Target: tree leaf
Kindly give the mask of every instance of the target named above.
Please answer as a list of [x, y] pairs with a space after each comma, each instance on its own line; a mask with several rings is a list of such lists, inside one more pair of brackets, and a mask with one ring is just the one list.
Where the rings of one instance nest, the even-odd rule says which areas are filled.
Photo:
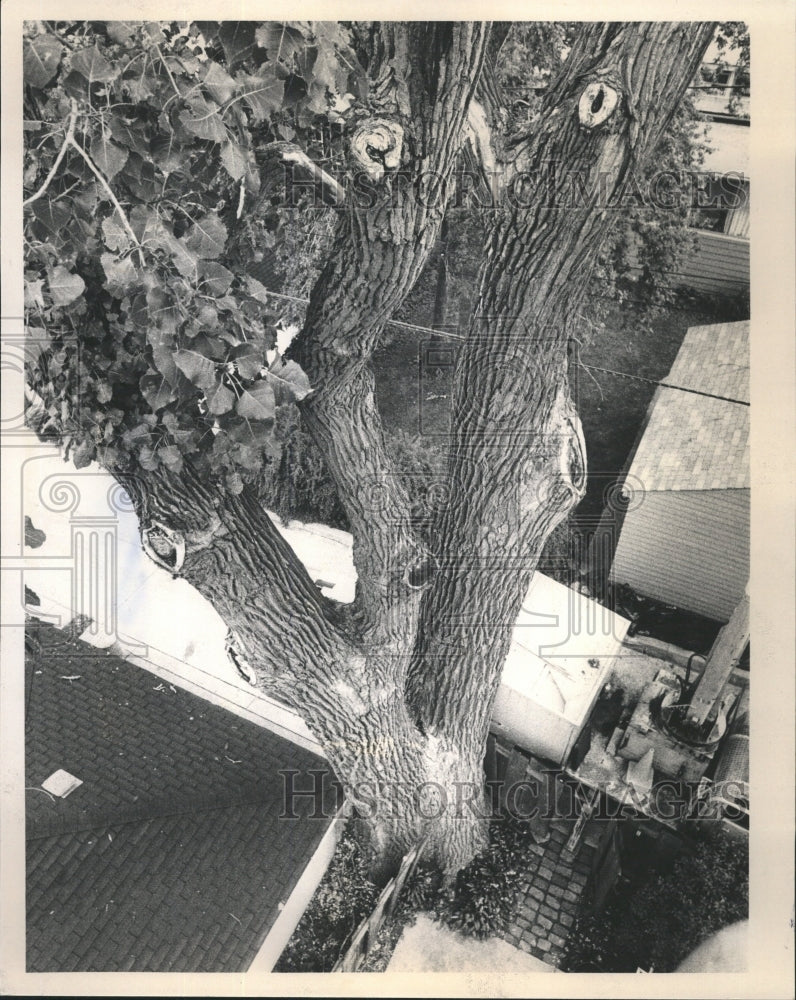
[[243, 392], [237, 402], [236, 409], [239, 415], [251, 420], [272, 420], [275, 415], [276, 402], [273, 390], [267, 382], [261, 381]]
[[115, 79], [120, 69], [110, 64], [96, 45], [89, 48], [79, 50], [71, 55], [70, 62], [71, 71], [80, 73], [89, 83], [98, 82], [109, 82]]
[[118, 258], [110, 253], [103, 253], [100, 259], [107, 278], [107, 290], [117, 298], [123, 298], [131, 286], [139, 281], [139, 275], [130, 257]]
[[70, 221], [71, 213], [65, 206], [51, 202], [48, 198], [41, 198], [32, 204], [31, 209], [37, 220], [41, 223], [43, 228], [52, 236], [58, 237]]
[[159, 457], [164, 464], [175, 469], [175, 471], [179, 471], [182, 466], [182, 456], [179, 449], [176, 445], [170, 444], [161, 447], [159, 453]]
[[235, 394], [219, 380], [215, 385], [206, 391], [206, 399], [209, 412], [215, 415], [218, 415], [229, 412], [235, 404]]
[[140, 450], [138, 458], [141, 467], [147, 471], [154, 471], [157, 467], [159, 463], [158, 455], [150, 445], [144, 445]]
[[157, 210], [143, 204], [135, 204], [128, 217], [132, 229], [140, 244], [151, 243], [155, 246], [160, 239], [164, 228]]
[[230, 141], [222, 145], [221, 156], [222, 164], [233, 179], [234, 180], [239, 180], [245, 175], [247, 167], [247, 158], [245, 153], [241, 146], [234, 142]]
[[274, 21], [260, 25], [255, 32], [255, 37], [258, 45], [266, 49], [270, 60], [286, 63], [292, 63], [294, 56], [304, 48], [306, 43], [300, 31], [284, 22]]
[[113, 395], [113, 386], [107, 382], [103, 381], [99, 381], [96, 385], [96, 393], [98, 402], [102, 404], [110, 403]]
[[239, 443], [260, 453], [260, 460], [259, 465], [263, 465], [261, 451], [273, 443], [274, 437], [273, 426], [269, 423], [241, 421], [228, 427], [226, 433], [230, 439]]
[[35, 280], [25, 279], [24, 288], [24, 302], [26, 307], [30, 308], [34, 306], [44, 307], [44, 302], [42, 294], [43, 280]]
[[202, 290], [214, 296], [222, 297], [227, 292], [234, 277], [231, 271], [214, 261], [202, 261], [199, 266], [200, 286]]
[[215, 142], [221, 142], [228, 138], [228, 133], [223, 121], [220, 116], [218, 105], [213, 102], [209, 102], [200, 96], [192, 98], [188, 103], [190, 108], [181, 112], [178, 117], [185, 130], [199, 138]]
[[250, 295], [257, 301], [263, 304], [269, 304], [268, 292], [264, 285], [251, 275], [247, 275], [245, 278], [246, 287]]
[[277, 78], [270, 63], [257, 75], [248, 75], [240, 77], [244, 86], [243, 101], [250, 109], [255, 123], [262, 122], [283, 105], [285, 88], [284, 80]]
[[140, 390], [154, 413], [174, 400], [176, 396], [171, 386], [162, 374], [150, 371], [139, 379]]
[[64, 48], [55, 38], [47, 34], [41, 34], [32, 40], [25, 42], [23, 53], [23, 77], [25, 82], [35, 87], [42, 88], [53, 78], [57, 71]]
[[253, 52], [255, 41], [255, 33], [254, 24], [250, 21], [226, 21], [219, 26], [218, 37], [223, 48], [230, 70], [237, 63], [248, 57]]
[[244, 483], [240, 473], [235, 470], [227, 473], [225, 477], [225, 484], [228, 491], [234, 495], [238, 495], [244, 490]]
[[105, 21], [105, 27], [108, 37], [115, 42], [124, 45], [129, 45], [131, 42], [139, 25], [139, 22], [127, 21], [112, 21]]
[[210, 61], [207, 67], [203, 82], [205, 88], [213, 99], [220, 104], [224, 104], [233, 96], [236, 86], [235, 80], [216, 62]]
[[83, 441], [72, 453], [72, 459], [76, 468], [81, 469], [90, 465], [94, 457], [95, 451], [94, 445], [88, 441]]
[[277, 390], [282, 390], [291, 398], [299, 401], [306, 397], [312, 390], [308, 377], [301, 367], [292, 360], [284, 361], [278, 358], [269, 367], [264, 376]]
[[62, 265], [58, 265], [53, 271], [49, 279], [49, 290], [54, 304], [58, 306], [66, 306], [81, 296], [85, 288], [85, 283], [80, 276], [70, 272]]
[[[145, 302], [146, 306], [145, 321], [162, 344], [173, 347], [175, 334], [181, 318], [178, 308], [169, 292], [161, 286], [156, 285], [147, 290]], [[136, 309], [140, 304], [137, 295], [134, 301]], [[155, 344], [151, 337], [148, 333], [148, 339]]]
[[186, 159], [186, 154], [184, 146], [178, 139], [176, 132], [172, 131], [167, 135], [158, 135], [153, 138], [151, 145], [151, 159], [161, 172], [168, 174], [178, 173], [185, 174], [186, 168], [190, 168], [190, 161]]
[[116, 213], [104, 219], [101, 226], [105, 244], [110, 250], [117, 251], [124, 251], [130, 248], [131, 242], [128, 232], [118, 220], [117, 214]]
[[251, 343], [244, 343], [234, 349], [231, 353], [231, 357], [234, 361], [238, 371], [243, 378], [250, 380], [256, 379], [264, 366], [263, 352]]
[[185, 240], [186, 246], [202, 259], [213, 259], [219, 257], [224, 251], [227, 238], [227, 229], [215, 213], [211, 213], [195, 223]]
[[164, 225], [162, 232], [162, 243], [168, 250], [180, 274], [191, 280], [195, 280], [198, 274], [199, 262], [198, 257], [187, 247], [185, 239], [175, 237]]
[[152, 45], [157, 44], [162, 44], [167, 40], [159, 22], [155, 21], [149, 21], [144, 24], [142, 33], [143, 39]]
[[111, 180], [122, 168], [127, 161], [129, 154], [128, 150], [124, 149], [112, 142], [105, 132], [92, 139], [90, 150], [90, 154], [97, 167], [107, 180]]
[[142, 422], [129, 430], [124, 432], [122, 436], [122, 441], [129, 447], [145, 439], [149, 439], [150, 433], [148, 425]]
[[144, 158], [150, 154], [150, 144], [145, 131], [145, 126], [140, 122], [129, 122], [116, 115], [111, 115], [108, 119], [108, 127], [114, 139], [124, 147], [139, 154]]
[[193, 350], [180, 349], [176, 351], [173, 356], [176, 365], [195, 386], [204, 389], [210, 388], [216, 384], [216, 367], [214, 362]]

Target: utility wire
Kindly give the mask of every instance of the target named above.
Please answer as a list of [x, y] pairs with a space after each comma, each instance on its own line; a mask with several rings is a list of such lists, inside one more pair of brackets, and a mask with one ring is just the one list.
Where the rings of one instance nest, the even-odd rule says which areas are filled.
[[664, 387], [740, 405], [751, 406], [748, 401], [727, 397], [677, 385], [663, 381], [659, 381], [632, 374], [585, 364], [577, 362], [578, 366], [587, 370], [605, 373], [658, 386]]
[[[750, 402], [707, 392], [652, 379], [637, 375], [582, 363], [576, 362], [576, 366], [586, 370], [599, 372], [648, 384], [667, 388], [748, 407]], [[436, 336], [464, 342], [467, 337], [440, 329], [436, 329], [397, 320], [389, 319], [386, 324]], [[308, 303], [309, 299], [276, 292], [266, 289], [267, 294], [273, 297], [304, 304]]]

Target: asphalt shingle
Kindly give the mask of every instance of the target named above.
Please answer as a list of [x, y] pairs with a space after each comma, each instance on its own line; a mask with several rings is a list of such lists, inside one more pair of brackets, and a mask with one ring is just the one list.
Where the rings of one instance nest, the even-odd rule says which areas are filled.
[[[27, 658], [26, 780], [27, 792], [27, 971], [246, 971], [327, 828], [329, 820], [310, 820], [311, 800], [296, 800], [297, 820], [278, 820], [282, 807], [282, 769], [305, 771], [327, 767], [322, 759], [260, 727], [167, 683], [115, 656], [95, 650], [47, 626], [38, 628], [39, 649]], [[39, 789], [42, 781], [61, 767], [84, 782], [65, 799], [54, 799]], [[331, 816], [337, 801], [330, 781], [324, 811]]]
[[672, 385], [712, 395], [706, 396], [667, 387], [658, 387], [646, 428], [633, 460], [629, 475], [647, 491], [686, 490], [747, 489], [750, 484], [749, 451], [749, 407], [738, 403], [748, 403], [750, 398], [749, 365], [749, 322], [745, 321], [689, 328], [670, 373], [664, 381]]

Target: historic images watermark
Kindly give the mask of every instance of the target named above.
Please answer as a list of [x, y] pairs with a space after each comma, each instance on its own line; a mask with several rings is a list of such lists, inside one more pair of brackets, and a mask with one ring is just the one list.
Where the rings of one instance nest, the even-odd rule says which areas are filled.
[[748, 204], [749, 194], [744, 175], [738, 171], [661, 170], [645, 175], [629, 172], [618, 196], [614, 194], [616, 176], [609, 171], [584, 172], [552, 158], [532, 170], [502, 168], [477, 171], [458, 169], [445, 176], [429, 170], [416, 174], [398, 168], [377, 180], [366, 171], [353, 171], [347, 176], [345, 187], [320, 184], [290, 163], [284, 165], [283, 208], [354, 208], [368, 210], [400, 206], [410, 199], [426, 209], [440, 208], [481, 210], [542, 208], [568, 210], [600, 208], [609, 211], [649, 208], [672, 212], [693, 209], [738, 209]]
[[[550, 769], [517, 781], [487, 780], [481, 785], [473, 782], [456, 781], [447, 786], [435, 781], [417, 783], [368, 780], [351, 785], [340, 783], [327, 769], [314, 769], [304, 772], [294, 769], [284, 769], [279, 772], [283, 780], [281, 820], [312, 819], [331, 819], [346, 802], [354, 806], [359, 817], [365, 819], [389, 818], [404, 809], [407, 802], [413, 802], [417, 816], [430, 821], [445, 815], [458, 820], [510, 818], [521, 821], [578, 820], [582, 810], [574, 782], [567, 780], [560, 770]], [[748, 789], [742, 782], [730, 780], [711, 786], [709, 794], [705, 795], [699, 782], [664, 779], [653, 783], [648, 790], [640, 790], [628, 783], [619, 799], [603, 790], [589, 818], [605, 822], [627, 816], [629, 812], [668, 824], [675, 824], [688, 820], [743, 820]]]

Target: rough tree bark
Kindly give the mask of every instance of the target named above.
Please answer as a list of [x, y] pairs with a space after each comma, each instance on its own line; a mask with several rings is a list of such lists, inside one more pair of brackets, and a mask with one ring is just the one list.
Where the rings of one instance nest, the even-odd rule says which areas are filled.
[[450, 501], [438, 524], [437, 575], [425, 599], [408, 686], [409, 701], [425, 732], [438, 740], [444, 753], [463, 755], [465, 771], [481, 760], [492, 707], [517, 615], [547, 536], [584, 494], [586, 453], [580, 426], [567, 386], [567, 347], [574, 315], [601, 243], [606, 212], [618, 210], [635, 167], [652, 152], [698, 66], [713, 31], [713, 25], [635, 24], [585, 25], [559, 77], [550, 88], [532, 135], [516, 146], [504, 194], [514, 206], [496, 216], [482, 266], [479, 297], [456, 372], [449, 469]]
[[[712, 26], [658, 24], [586, 25], [550, 92], [533, 134], [514, 146], [507, 173], [531, 178], [506, 209], [495, 213], [481, 276], [480, 299], [458, 364], [448, 478], [449, 503], [439, 521], [433, 554], [420, 542], [385, 446], [368, 363], [389, 317], [410, 291], [434, 244], [446, 208], [445, 188], [468, 132], [468, 112], [488, 43], [488, 26], [476, 24], [384, 24], [356, 30], [371, 79], [372, 115], [357, 124], [352, 137], [354, 168], [332, 251], [313, 291], [305, 325], [293, 351], [315, 388], [302, 406], [303, 419], [324, 454], [352, 526], [358, 586], [354, 607], [347, 610], [323, 598], [248, 488], [237, 498], [218, 492], [187, 470], [179, 477], [158, 474], [125, 483], [135, 499], [143, 532], [156, 522], [178, 532], [186, 547], [179, 572], [207, 597], [236, 634], [258, 685], [296, 709], [319, 740], [335, 770], [363, 814], [381, 876], [422, 836], [429, 836], [429, 852], [449, 875], [468, 861], [484, 842], [485, 829], [464, 799], [480, 804], [483, 753], [490, 714], [516, 615], [546, 537], [582, 494], [585, 478], [584, 441], [567, 391], [566, 350], [571, 314], [599, 247], [604, 213], [616, 206], [637, 162], [652, 151], [691, 78], [712, 35]], [[560, 208], [575, 175], [584, 186]], [[376, 788], [382, 808], [374, 812], [371, 799]]]

